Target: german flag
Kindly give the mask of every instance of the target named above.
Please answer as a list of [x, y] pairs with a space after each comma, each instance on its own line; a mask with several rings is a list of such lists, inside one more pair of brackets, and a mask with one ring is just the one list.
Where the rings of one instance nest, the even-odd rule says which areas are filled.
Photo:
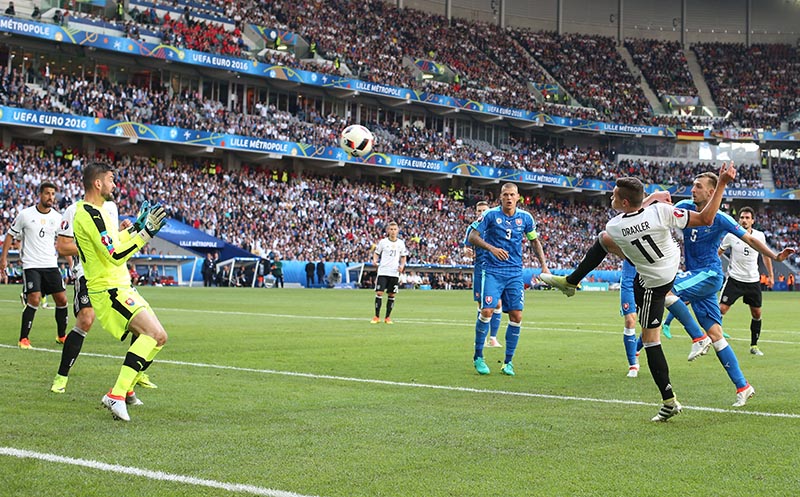
[[675, 137], [679, 140], [692, 141], [704, 141], [704, 132], [702, 131], [678, 130]]

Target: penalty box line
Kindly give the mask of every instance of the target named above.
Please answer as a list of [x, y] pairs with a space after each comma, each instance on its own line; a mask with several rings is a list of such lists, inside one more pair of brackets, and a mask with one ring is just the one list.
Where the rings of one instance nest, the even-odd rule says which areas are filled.
[[[661, 405], [647, 402], [618, 399], [609, 399], [512, 391], [498, 390], [407, 382], [319, 374], [243, 367], [172, 360], [158, 360], [157, 363], [201, 368], [305, 378], [389, 386], [411, 388], [420, 388], [455, 392], [498, 395], [517, 397], [579, 402], [589, 402], [621, 405], [657, 407]], [[684, 404], [683, 409], [708, 412], [795, 419], [800, 419], [800, 414], [790, 413], [780, 413], [727, 409], [699, 406], [692, 406]], [[89, 353], [81, 352], [81, 356], [115, 359], [121, 361], [124, 357], [107, 354]], [[35, 348], [31, 350], [60, 354], [61, 350]], [[0, 344], [0, 348], [16, 349], [16, 346]]]
[[15, 457], [25, 459], [33, 459], [62, 464], [84, 467], [102, 471], [122, 474], [169, 482], [206, 487], [228, 491], [270, 497], [313, 497], [295, 493], [245, 484], [229, 483], [183, 475], [167, 473], [134, 467], [104, 463], [99, 461], [68, 457], [52, 454], [0, 446], [0, 455]]

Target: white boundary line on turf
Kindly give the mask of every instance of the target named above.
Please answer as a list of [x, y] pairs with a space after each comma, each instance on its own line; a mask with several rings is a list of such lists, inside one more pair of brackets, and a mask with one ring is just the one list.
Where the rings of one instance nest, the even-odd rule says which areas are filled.
[[[158, 364], [164, 364], [233, 371], [316, 379], [401, 387], [420, 388], [467, 393], [488, 394], [541, 399], [628, 405], [633, 406], [659, 406], [661, 405], [646, 402], [616, 399], [608, 399], [572, 396], [496, 390], [418, 383], [402, 382], [364, 378], [348, 377], [297, 372], [250, 368], [170, 360], [158, 360]], [[800, 414], [751, 411], [683, 405], [683, 409], [707, 412], [737, 414], [779, 418], [800, 419]], [[108, 358], [122, 361], [123, 357], [106, 354], [88, 353], [81, 352], [81, 356]], [[30, 350], [60, 354], [61, 350], [38, 348], [34, 347]], [[0, 344], [0, 348], [16, 349], [16, 346]]]
[[51, 462], [80, 466], [103, 471], [148, 478], [154, 480], [158, 480], [220, 489], [232, 492], [237, 492], [270, 497], [312, 497], [296, 493], [244, 484], [236, 484], [217, 481], [132, 467], [105, 463], [93, 460], [79, 459], [51, 454], [19, 449], [8, 447], [0, 447], [0, 455], [29, 459], [36, 459]]

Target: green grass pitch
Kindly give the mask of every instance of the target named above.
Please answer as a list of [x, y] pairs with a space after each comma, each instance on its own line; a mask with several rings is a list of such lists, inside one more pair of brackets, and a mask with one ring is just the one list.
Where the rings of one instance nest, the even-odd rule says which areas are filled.
[[[87, 338], [64, 395], [48, 392], [60, 358], [52, 310], [38, 311], [31, 335], [34, 351], [16, 348], [20, 319], [19, 286], [2, 286], [0, 298], [0, 496], [199, 496], [250, 495], [346, 497], [403, 496], [746, 496], [800, 496], [800, 337], [797, 293], [765, 293], [762, 358], [749, 355], [749, 311], [741, 301], [734, 305], [724, 322], [745, 374], [757, 393], [743, 409], [731, 408], [736, 392], [713, 352], [689, 364], [686, 359], [691, 341], [676, 322], [672, 340], [663, 340], [673, 384], [685, 412], [666, 423], [650, 423], [660, 397], [644, 363], [638, 379], [627, 378], [617, 293], [580, 293], [570, 300], [555, 292], [528, 292], [522, 333], [515, 361], [517, 377], [499, 375], [503, 349], [485, 350], [493, 374], [480, 378], [472, 368], [475, 311], [469, 292], [400, 291], [393, 316], [396, 325], [370, 325], [374, 297], [372, 291], [141, 288], [168, 331], [171, 339], [149, 372], [158, 390], [136, 389], [145, 406], [131, 408], [131, 423], [115, 422], [98, 401], [115, 380], [126, 348], [96, 325]], [[504, 343], [505, 315], [499, 338]]]

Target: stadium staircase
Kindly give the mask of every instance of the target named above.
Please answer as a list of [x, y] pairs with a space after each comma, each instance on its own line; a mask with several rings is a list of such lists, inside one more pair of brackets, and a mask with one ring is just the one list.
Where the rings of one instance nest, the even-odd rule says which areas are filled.
[[693, 79], [695, 86], [698, 90], [698, 94], [702, 105], [708, 108], [714, 116], [718, 116], [719, 112], [704, 78], [702, 69], [693, 50], [689, 49], [684, 49], [684, 54], [686, 58], [688, 67]]
[[[584, 106], [580, 102], [576, 100], [556, 78], [541, 64], [539, 62], [517, 39], [509, 35], [513, 44], [517, 46], [518, 50], [525, 55], [532, 64], [538, 67], [541, 72], [546, 75], [548, 82], [557, 84], [561, 92], [569, 96], [570, 100], [569, 105], [574, 106]], [[529, 83], [528, 88], [534, 90], [533, 85]], [[499, 64], [502, 68], [502, 64]], [[537, 94], [538, 90], [536, 90]]]
[[654, 114], [665, 114], [666, 110], [653, 90], [650, 86], [640, 70], [633, 60], [631, 55], [627, 48], [623, 45], [618, 45], [617, 51], [625, 62], [630, 72], [639, 79], [639, 83], [645, 95], [653, 110]]
[[[52, 106], [60, 112], [67, 114], [71, 113], [66, 105], [59, 99], [57, 95], [50, 95]], [[33, 83], [27, 83], [26, 86], [39, 96], [43, 98], [48, 95], [47, 91], [42, 88], [41, 85]]]
[[761, 180], [766, 190], [771, 190], [775, 188], [774, 178], [773, 177], [771, 167], [763, 168], [760, 171]]

